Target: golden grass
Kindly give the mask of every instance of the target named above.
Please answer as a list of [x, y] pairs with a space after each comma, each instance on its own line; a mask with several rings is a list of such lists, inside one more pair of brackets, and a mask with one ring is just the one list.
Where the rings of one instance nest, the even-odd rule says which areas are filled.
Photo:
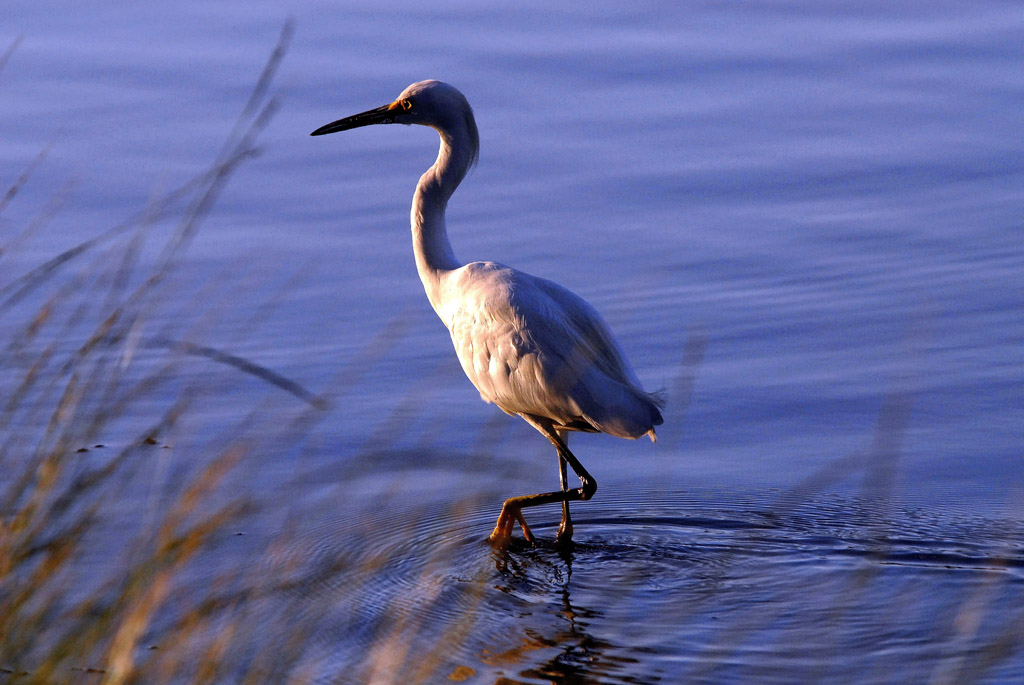
[[[221, 573], [200, 592], [185, 579], [193, 565], [248, 505], [224, 487], [235, 467], [261, 445], [245, 428], [267, 417], [267, 404], [254, 401], [247, 419], [200, 457], [205, 468], [165, 488], [142, 521], [132, 521], [118, 541], [116, 525], [123, 494], [167, 467], [161, 444], [181, 426], [204, 389], [201, 381], [183, 381], [180, 372], [185, 355], [202, 355], [272, 383], [311, 403], [298, 417], [283, 421], [277, 439], [294, 438], [325, 405], [298, 385], [240, 357], [192, 342], [167, 340], [149, 331], [173, 297], [167, 285], [183, 254], [236, 168], [256, 152], [256, 140], [277, 109], [268, 89], [293, 32], [288, 23], [222, 151], [210, 169], [154, 201], [131, 218], [20, 275], [0, 282], [0, 321], [4, 325], [0, 369], [0, 672], [19, 682], [142, 682], [240, 680], [259, 682], [286, 674], [301, 651], [301, 629], [293, 629], [271, 661], [252, 651], [252, 642], [238, 641], [259, 599], [301, 580], [288, 565], [268, 558], [257, 580], [238, 572]], [[45, 230], [57, 213], [50, 207], [0, 246], [1, 260], [27, 235]], [[49, 146], [14, 180], [0, 203], [1, 213], [44, 164]], [[153, 257], [142, 258], [160, 221], [175, 223]], [[113, 540], [119, 542], [112, 551], [101, 547]], [[2, 69], [16, 45], [0, 59]], [[102, 445], [114, 434], [116, 446]]]

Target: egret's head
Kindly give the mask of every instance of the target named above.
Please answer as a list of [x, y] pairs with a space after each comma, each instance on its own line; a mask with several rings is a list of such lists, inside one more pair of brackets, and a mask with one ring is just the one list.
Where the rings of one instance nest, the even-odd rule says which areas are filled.
[[417, 124], [431, 127], [439, 131], [442, 136], [465, 138], [473, 151], [473, 158], [480, 144], [472, 108], [461, 92], [449, 84], [434, 80], [426, 80], [409, 85], [392, 103], [341, 119], [321, 127], [310, 134], [314, 136], [343, 131], [374, 124]]

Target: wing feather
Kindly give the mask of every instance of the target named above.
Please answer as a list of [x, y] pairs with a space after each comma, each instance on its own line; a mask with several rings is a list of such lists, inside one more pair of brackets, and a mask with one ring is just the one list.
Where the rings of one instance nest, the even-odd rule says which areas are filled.
[[644, 391], [610, 330], [597, 311], [584, 300], [558, 284], [491, 262], [474, 262], [453, 273], [441, 312], [464, 370], [486, 402], [492, 402], [511, 415], [523, 413], [545, 417], [566, 428], [598, 430], [623, 437], [638, 437], [662, 422], [655, 398]]

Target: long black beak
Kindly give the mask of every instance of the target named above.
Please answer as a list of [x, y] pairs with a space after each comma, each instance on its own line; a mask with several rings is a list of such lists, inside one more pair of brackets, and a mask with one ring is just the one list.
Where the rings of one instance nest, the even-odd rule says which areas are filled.
[[389, 124], [394, 122], [395, 109], [389, 104], [332, 122], [313, 131], [310, 135], [315, 136], [348, 130], [369, 125], [380, 124]]

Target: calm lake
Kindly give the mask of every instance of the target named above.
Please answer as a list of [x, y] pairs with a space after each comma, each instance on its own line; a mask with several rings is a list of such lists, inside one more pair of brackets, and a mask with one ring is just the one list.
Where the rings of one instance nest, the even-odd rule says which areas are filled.
[[[182, 580], [171, 612], [226, 569], [260, 569], [268, 550], [312, 572], [253, 611], [266, 620], [237, 638], [257, 652], [289, 651], [294, 682], [668, 683], [693, 682], [1007, 682], [1024, 680], [1024, 11], [1021, 2], [591, 3], [575, 7], [547, 3], [237, 2], [17, 2], [2, 13], [0, 84], [0, 183], [18, 188], [0, 207], [0, 289], [67, 249], [107, 231], [215, 163], [288, 19], [295, 30], [269, 91], [279, 108], [183, 249], [146, 318], [133, 329], [139, 340], [186, 340], [268, 369], [329, 401], [322, 411], [238, 368], [197, 354], [179, 361], [169, 382], [140, 398], [91, 443], [129, 444], [188, 388], [201, 388], [175, 430], [157, 433], [159, 458], [143, 464], [112, 506], [79, 572], [86, 578], [110, 573], [124, 532], [159, 510], [161, 498], [209, 463], [228, 438], [261, 442], [234, 467], [226, 494], [252, 503]], [[460, 260], [493, 259], [568, 286], [603, 313], [646, 388], [669, 399], [657, 443], [574, 434], [571, 447], [600, 485], [594, 501], [574, 505], [577, 546], [567, 554], [552, 547], [559, 507], [528, 511], [539, 546], [516, 539], [506, 554], [485, 543], [504, 498], [558, 488], [555, 452], [530, 426], [480, 401], [422, 291], [410, 248], [408, 208], [416, 181], [437, 154], [437, 133], [422, 127], [374, 127], [311, 139], [310, 131], [337, 118], [389, 103], [409, 84], [429, 77], [455, 84], [472, 103], [481, 135], [481, 158], [448, 205], [448, 233]], [[0, 399], [6, 403], [23, 375], [12, 341], [50, 296], [85, 274], [112, 271], [138, 234], [128, 230], [62, 267], [47, 286], [4, 308]], [[160, 220], [138, 236], [139, 264], [154, 264], [178, 223]], [[43, 340], [71, 353], [97, 324], [86, 312]], [[157, 364], [158, 353], [142, 344], [126, 368]], [[46, 155], [23, 184], [17, 180], [44, 150]], [[12, 419], [28, 433], [45, 421]]]

